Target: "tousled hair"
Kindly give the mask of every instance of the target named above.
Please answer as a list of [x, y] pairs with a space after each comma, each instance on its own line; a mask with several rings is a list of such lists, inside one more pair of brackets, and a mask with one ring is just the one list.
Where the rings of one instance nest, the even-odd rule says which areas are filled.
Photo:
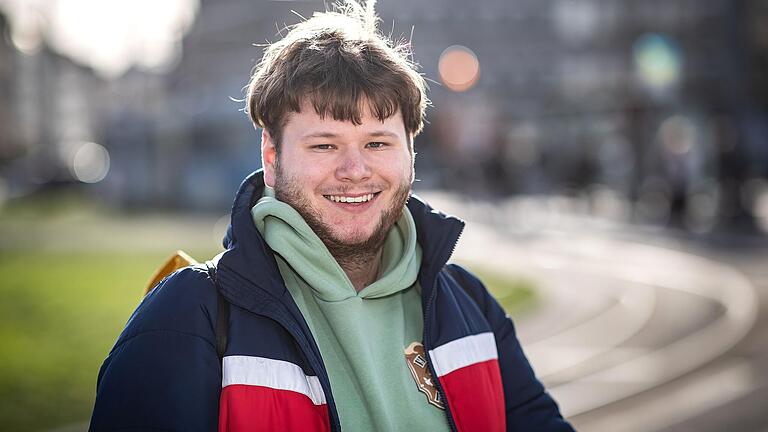
[[382, 34], [378, 29], [379, 20], [374, 11], [375, 0], [368, 0], [364, 6], [354, 0], [342, 0], [328, 11], [315, 13], [312, 17], [291, 27], [283, 38], [267, 46], [262, 59], [256, 66], [247, 87], [246, 110], [255, 126], [264, 128], [270, 133], [279, 153], [283, 127], [291, 112], [299, 112], [303, 102], [308, 102], [322, 118], [329, 115], [334, 119], [360, 124], [365, 103], [376, 118], [382, 121], [401, 111], [407, 137], [416, 136], [423, 128], [425, 110], [428, 103], [425, 80], [417, 71], [417, 66], [411, 59], [410, 43], [404, 40], [394, 41]]

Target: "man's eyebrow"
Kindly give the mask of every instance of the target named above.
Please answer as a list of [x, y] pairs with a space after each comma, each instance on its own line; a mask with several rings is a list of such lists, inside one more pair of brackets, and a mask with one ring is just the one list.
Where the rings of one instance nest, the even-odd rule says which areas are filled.
[[369, 133], [368, 136], [375, 137], [382, 137], [399, 138], [399, 135], [395, 133], [388, 131], [384, 130], [380, 130], [378, 131], [374, 131]]
[[301, 137], [302, 140], [313, 138], [335, 138], [339, 136], [339, 135], [332, 132], [327, 132], [320, 131], [316, 132], [308, 133], [302, 136]]
[[[300, 140], [304, 140], [314, 138], [336, 138], [340, 136], [336, 133], [323, 131], [316, 132], [311, 132], [301, 136]], [[393, 132], [388, 131], [384, 130], [377, 130], [366, 134], [370, 137], [382, 137], [399, 138], [399, 135]]]

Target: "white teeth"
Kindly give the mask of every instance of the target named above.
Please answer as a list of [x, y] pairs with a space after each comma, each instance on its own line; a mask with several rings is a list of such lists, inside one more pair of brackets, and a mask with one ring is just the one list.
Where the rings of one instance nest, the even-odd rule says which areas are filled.
[[370, 201], [374, 196], [374, 194], [368, 194], [363, 196], [353, 197], [342, 196], [330, 195], [326, 195], [326, 198], [334, 202], [349, 203], [360, 203]]

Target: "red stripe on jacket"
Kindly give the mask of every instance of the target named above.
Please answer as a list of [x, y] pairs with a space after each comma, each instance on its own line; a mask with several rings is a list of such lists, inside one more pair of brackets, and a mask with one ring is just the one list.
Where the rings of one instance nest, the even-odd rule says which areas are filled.
[[504, 431], [506, 427], [505, 420], [505, 411], [502, 384], [497, 360], [490, 360], [456, 370], [439, 378], [444, 390], [446, 399], [459, 432], [478, 431]]
[[441, 384], [455, 423], [459, 432], [480, 431], [504, 431], [506, 427], [504, 396], [494, 336], [490, 332], [460, 338], [430, 350], [430, 359]]
[[324, 393], [316, 376], [307, 376], [298, 365], [285, 361], [253, 356], [226, 356], [222, 362], [222, 389], [219, 406], [219, 432], [296, 430], [307, 431], [330, 431], [328, 410]]
[[285, 390], [277, 390], [266, 387], [243, 385], [230, 385], [222, 390], [219, 414], [219, 432], [262, 431], [330, 431], [327, 405], [314, 405], [308, 397], [296, 392]]

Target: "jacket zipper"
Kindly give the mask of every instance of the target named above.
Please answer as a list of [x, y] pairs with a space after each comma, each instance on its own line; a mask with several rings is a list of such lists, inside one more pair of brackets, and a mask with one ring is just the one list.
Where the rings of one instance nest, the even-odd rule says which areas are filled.
[[[428, 342], [429, 326], [430, 320], [428, 319], [431, 307], [436, 297], [437, 287], [439, 280], [439, 270], [432, 284], [432, 291], [425, 307], [424, 314], [424, 333], [423, 337], [425, 354], [427, 358], [427, 366], [434, 380], [438, 393], [442, 398], [444, 402], [445, 412], [448, 421], [449, 429], [454, 432], [458, 432], [458, 429], [453, 418], [448, 401], [441, 383], [440, 379], [437, 375], [432, 363], [429, 353], [431, 346]], [[463, 225], [461, 225], [445, 260], [436, 261], [444, 265], [447, 260], [453, 253], [457, 245], [459, 237], [463, 231]]]
[[274, 320], [287, 330], [298, 344], [311, 366], [317, 374], [324, 392], [329, 413], [331, 431], [341, 431], [340, 423], [331, 391], [329, 379], [325, 370], [325, 366], [309, 345], [308, 341], [306, 337], [299, 337], [296, 335], [306, 336], [301, 332], [295, 331], [287, 320], [276, 314], [262, 313], [262, 315]]
[[[431, 374], [434, 378], [434, 382], [438, 392], [444, 402], [445, 413], [448, 421], [449, 429], [454, 432], [458, 432], [458, 430], [452, 415], [449, 404], [440, 380], [436, 373], [429, 355], [429, 350], [431, 347], [427, 345], [427, 340], [426, 336], [428, 332], [428, 321], [425, 317], [429, 316], [430, 307], [434, 300], [436, 287], [434, 287], [425, 310], [424, 335], [424, 344], [428, 368]], [[438, 279], [435, 278], [434, 286], [438, 284]]]
[[[307, 337], [300, 327], [298, 320], [285, 318], [286, 314], [290, 315], [287, 305], [283, 303], [280, 299], [270, 296], [272, 301], [286, 309], [284, 313], [276, 313], [269, 309], [264, 308], [257, 311], [252, 308], [240, 306], [252, 313], [272, 319], [282, 326], [293, 338], [298, 344], [301, 350], [320, 381], [323, 392], [324, 392], [329, 413], [329, 422], [330, 430], [340, 432], [341, 428], [331, 390], [329, 379], [319, 353], [315, 353], [311, 346]], [[264, 291], [248, 279], [242, 278], [238, 283], [244, 283], [255, 287], [260, 291]]]

